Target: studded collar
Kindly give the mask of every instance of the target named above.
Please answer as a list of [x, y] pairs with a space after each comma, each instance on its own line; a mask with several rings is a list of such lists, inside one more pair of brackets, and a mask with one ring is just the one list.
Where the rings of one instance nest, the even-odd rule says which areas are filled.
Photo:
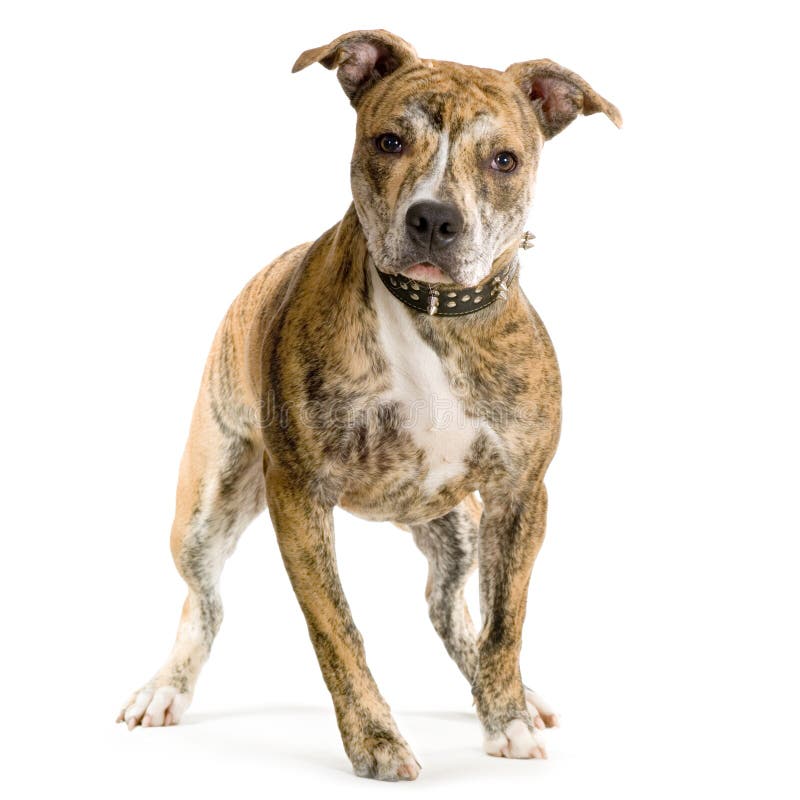
[[510, 264], [493, 277], [475, 286], [461, 288], [435, 284], [412, 280], [400, 274], [392, 275], [377, 270], [382, 281], [392, 295], [408, 306], [420, 312], [440, 316], [458, 316], [472, 313], [491, 305], [498, 298], [506, 299], [508, 284], [515, 274], [518, 262], [515, 257]]
[[[498, 298], [506, 300], [509, 284], [516, 274], [518, 267], [518, 259], [516, 255], [507, 266], [478, 285], [467, 287], [456, 287], [413, 280], [401, 274], [388, 274], [376, 268], [377, 273], [391, 294], [406, 305], [422, 313], [439, 316], [460, 316], [476, 312], [494, 303]], [[533, 246], [534, 235], [526, 231], [522, 238], [520, 248], [527, 249]]]

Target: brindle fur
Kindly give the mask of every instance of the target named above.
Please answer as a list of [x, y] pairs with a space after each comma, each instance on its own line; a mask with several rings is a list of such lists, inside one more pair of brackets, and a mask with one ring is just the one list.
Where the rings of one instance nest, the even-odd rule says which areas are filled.
[[[560, 378], [551, 339], [514, 278], [506, 299], [467, 316], [444, 318], [419, 314], [398, 304], [406, 324], [436, 356], [461, 412], [480, 422], [459, 469], [439, 482], [429, 451], [407, 428], [406, 409], [393, 397], [393, 348], [380, 338], [379, 299], [374, 267], [395, 273], [417, 260], [402, 235], [405, 210], [421, 188], [455, 204], [466, 217], [463, 238], [438, 262], [460, 288], [491, 277], [515, 259], [542, 143], [580, 113], [602, 111], [619, 124], [619, 113], [575, 75], [547, 60], [516, 64], [504, 72], [420, 59], [406, 42], [384, 31], [357, 31], [299, 57], [295, 71], [317, 61], [335, 69], [359, 116], [352, 166], [353, 203], [341, 221], [318, 239], [285, 253], [254, 277], [232, 304], [216, 335], [206, 367], [180, 472], [171, 542], [175, 564], [189, 587], [174, 650], [163, 668], [133, 697], [119, 717], [130, 726], [171, 724], [185, 710], [223, 615], [217, 586], [223, 565], [247, 524], [268, 505], [281, 552], [333, 700], [346, 752], [357, 774], [393, 780], [416, 777], [419, 769], [371, 675], [336, 571], [332, 511], [335, 504], [365, 518], [391, 520], [408, 528], [430, 564], [426, 591], [431, 619], [446, 648], [470, 683], [487, 740], [499, 740], [501, 754], [523, 757], [544, 754], [535, 745], [520, 753], [509, 726], [517, 719], [530, 731], [541, 721], [532, 692], [527, 695], [520, 676], [519, 656], [529, 577], [544, 536], [547, 499], [543, 479], [557, 444], [560, 426]], [[464, 600], [464, 584], [477, 565], [480, 569], [481, 627], [477, 635]], [[400, 157], [376, 151], [373, 138], [386, 130], [400, 133], [407, 145]], [[520, 164], [510, 175], [491, 170], [492, 154], [499, 149], [516, 152]], [[545, 723], [554, 717], [540, 703]]]

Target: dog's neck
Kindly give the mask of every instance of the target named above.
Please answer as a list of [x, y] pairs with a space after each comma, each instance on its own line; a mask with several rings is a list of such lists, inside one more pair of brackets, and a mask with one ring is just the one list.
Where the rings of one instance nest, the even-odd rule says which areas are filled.
[[518, 259], [515, 257], [505, 266], [494, 272], [478, 284], [467, 287], [454, 284], [433, 284], [412, 280], [401, 274], [390, 274], [375, 268], [382, 281], [390, 293], [401, 302], [419, 312], [434, 316], [462, 316], [478, 312], [498, 300], [506, 300], [508, 295], [508, 285], [514, 277], [518, 268]]

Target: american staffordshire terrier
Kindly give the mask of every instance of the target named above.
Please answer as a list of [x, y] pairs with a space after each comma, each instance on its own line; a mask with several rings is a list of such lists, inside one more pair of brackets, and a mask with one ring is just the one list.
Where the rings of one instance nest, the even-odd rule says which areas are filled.
[[[338, 225], [282, 255], [247, 283], [220, 325], [208, 358], [180, 471], [170, 549], [188, 588], [175, 644], [165, 664], [126, 704], [118, 717], [130, 728], [176, 724], [185, 712], [223, 616], [218, 584], [223, 565], [246, 526], [267, 507], [334, 706], [344, 745], [356, 774], [387, 780], [415, 779], [420, 768], [376, 686], [337, 574], [331, 513], [335, 505], [366, 519], [392, 521], [408, 529], [430, 564], [426, 592], [432, 623], [472, 689], [487, 754], [516, 758], [545, 757], [536, 729], [556, 724], [555, 714], [521, 680], [519, 659], [530, 572], [544, 537], [547, 500], [544, 477], [560, 435], [560, 378], [554, 350], [544, 326], [520, 288], [518, 250], [531, 242], [524, 228], [542, 146], [578, 116], [602, 112], [620, 126], [620, 112], [577, 75], [547, 59], [516, 63], [503, 72], [420, 58], [407, 42], [383, 30], [351, 32], [298, 57], [293, 72], [317, 63], [334, 70], [358, 117], [351, 171], [353, 202]], [[478, 566], [482, 617], [477, 633], [464, 600], [465, 582]]]

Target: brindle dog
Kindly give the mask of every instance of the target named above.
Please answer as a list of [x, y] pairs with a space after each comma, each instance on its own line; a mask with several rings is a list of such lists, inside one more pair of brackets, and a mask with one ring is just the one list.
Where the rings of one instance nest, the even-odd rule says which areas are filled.
[[[514, 64], [504, 72], [418, 58], [411, 45], [386, 31], [356, 31], [300, 55], [294, 72], [318, 61], [336, 74], [358, 115], [352, 167], [353, 203], [342, 220], [318, 239], [290, 250], [259, 273], [236, 298], [216, 334], [203, 378], [180, 471], [171, 546], [176, 566], [189, 587], [174, 648], [161, 670], [127, 702], [119, 717], [129, 728], [175, 724], [185, 712], [223, 616], [218, 584], [222, 567], [245, 527], [268, 505], [283, 558], [331, 694], [343, 742], [356, 774], [389, 780], [414, 779], [420, 770], [367, 666], [362, 640], [349, 611], [337, 573], [331, 513], [336, 504], [363, 518], [393, 521], [408, 528], [430, 563], [426, 591], [432, 623], [472, 688], [488, 754], [517, 758], [545, 756], [534, 730], [556, 724], [555, 714], [521, 681], [519, 659], [530, 572], [544, 536], [547, 499], [543, 479], [560, 435], [560, 381], [556, 358], [545, 328], [518, 285], [517, 259], [542, 144], [580, 115], [603, 112], [619, 126], [620, 113], [577, 75], [546, 59]], [[482, 629], [476, 634], [464, 601], [464, 584], [477, 565], [480, 578]]]

